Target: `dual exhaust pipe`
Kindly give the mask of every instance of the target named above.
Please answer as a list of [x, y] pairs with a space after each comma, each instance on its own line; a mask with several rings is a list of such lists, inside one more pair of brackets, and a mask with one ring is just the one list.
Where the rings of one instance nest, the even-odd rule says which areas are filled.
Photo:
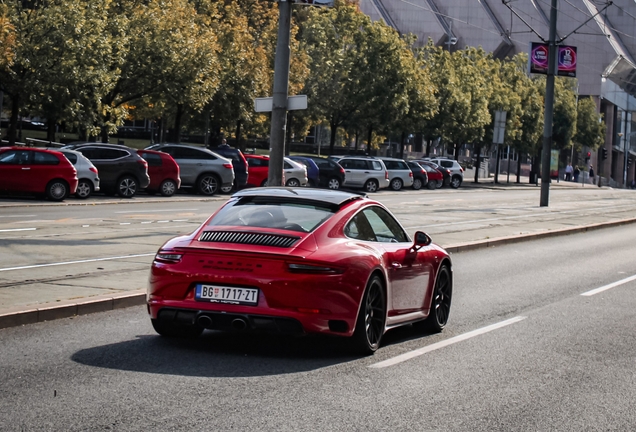
[[[198, 316], [196, 321], [199, 326], [208, 329], [212, 328], [214, 323], [211, 317], [203, 314]], [[247, 329], [248, 325], [247, 321], [243, 318], [234, 318], [231, 323], [231, 328], [234, 330], [241, 331]]]

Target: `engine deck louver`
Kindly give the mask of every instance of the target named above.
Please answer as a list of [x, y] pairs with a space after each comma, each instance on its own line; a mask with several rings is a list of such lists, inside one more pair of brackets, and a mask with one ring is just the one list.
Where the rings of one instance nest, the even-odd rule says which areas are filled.
[[201, 234], [199, 241], [204, 242], [209, 242], [232, 243], [270, 246], [277, 247], [286, 248], [290, 247], [300, 239], [300, 237], [274, 234], [253, 233], [249, 232], [223, 231], [206, 231]]

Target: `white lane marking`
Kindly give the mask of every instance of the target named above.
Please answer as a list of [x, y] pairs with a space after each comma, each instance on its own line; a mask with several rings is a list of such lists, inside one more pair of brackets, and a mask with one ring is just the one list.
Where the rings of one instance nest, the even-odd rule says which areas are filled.
[[446, 340], [435, 343], [397, 356], [368, 366], [371, 368], [383, 368], [395, 365], [430, 352], [466, 340], [521, 321], [527, 317], [522, 316], [518, 316], [513, 318], [478, 329], [456, 336]]
[[82, 225], [82, 227], [90, 227], [90, 225]]
[[636, 280], [636, 275], [634, 275], [629, 277], [615, 282], [595, 289], [582, 293], [581, 296], [591, 296], [599, 293], [630, 282]]
[[132, 223], [121, 223], [118, 225], [129, 225]]
[[0, 218], [12, 218], [29, 217], [34, 217], [38, 215], [2, 215], [4, 216], [0, 216]]
[[149, 213], [170, 212], [192, 211], [196, 211], [200, 209], [166, 209], [164, 210], [151, 210], [143, 211], [145, 210], [125, 211], [119, 211], [113, 212], [117, 214], [136, 213], [142, 214]]
[[0, 229], [0, 232], [10, 232], [27, 231], [33, 231], [38, 229], [36, 228], [18, 228], [14, 229]]
[[185, 222], [190, 220], [188, 219], [181, 219], [177, 220], [172, 220], [172, 222]]
[[[60, 232], [52, 234], [26, 235], [21, 236], [17, 237], [0, 237], [0, 240], [11, 239], [19, 239], [40, 238], [53, 237], [68, 236], [78, 234], [78, 231], [72, 232], [66, 232], [62, 233]], [[92, 235], [106, 233], [113, 233], [112, 229], [110, 230], [97, 230], [82, 234]], [[192, 224], [188, 225], [174, 225], [169, 227], [170, 229], [175, 228], [186, 228], [192, 229]], [[151, 227], [145, 228], [138, 227], [140, 228], [135, 228], [135, 231], [142, 231], [155, 230], [159, 228], [155, 227]]]
[[140, 223], [142, 224], [150, 224], [154, 221], [144, 221], [142, 222]]
[[152, 256], [156, 253], [147, 253], [145, 254], [138, 254], [132, 255], [120, 256], [101, 258], [82, 260], [63, 262], [44, 264], [24, 266], [7, 268], [0, 268], [0, 272], [18, 270], [47, 267], [56, 266], [75, 264], [82, 263], [95, 262], [111, 260], [132, 258], [139, 257]]
[[168, 220], [161, 220], [157, 221], [157, 223], [167, 223], [171, 221]]

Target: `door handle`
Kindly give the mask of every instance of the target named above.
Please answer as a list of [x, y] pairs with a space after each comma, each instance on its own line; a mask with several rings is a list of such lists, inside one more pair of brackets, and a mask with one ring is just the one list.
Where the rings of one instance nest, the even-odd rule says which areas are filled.
[[365, 171], [366, 174], [369, 174], [369, 171]]
[[30, 170], [30, 167], [23, 167], [22, 170]]
[[349, 173], [352, 171], [348, 170], [345, 172]]

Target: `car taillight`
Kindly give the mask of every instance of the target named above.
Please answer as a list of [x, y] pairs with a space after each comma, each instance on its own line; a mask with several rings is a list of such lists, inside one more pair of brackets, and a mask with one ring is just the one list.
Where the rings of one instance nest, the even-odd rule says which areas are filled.
[[413, 178], [411, 177], [413, 177], [413, 173], [411, 172], [409, 172], [409, 177]]
[[225, 163], [224, 162], [223, 167], [228, 169], [232, 169], [233, 167], [231, 163]]
[[340, 167], [340, 172], [341, 174], [345, 174], [345, 172], [344, 168]]
[[310, 264], [288, 263], [288, 268], [290, 272], [299, 273], [326, 273], [331, 274], [338, 273], [342, 273], [341, 269], [326, 266]]
[[164, 263], [176, 263], [180, 262], [181, 258], [182, 258], [183, 254], [175, 253], [159, 252], [155, 257], [155, 261], [161, 262]]
[[385, 171], [385, 179], [387, 180], [389, 179], [389, 175], [388, 171]]
[[460, 168], [460, 172], [463, 173], [464, 171], [464, 170], [461, 166]]
[[89, 171], [94, 172], [92, 173], [98, 174], [98, 170], [94, 167], [89, 167]]
[[450, 175], [451, 173], [449, 169], [446, 169], [447, 174]]

